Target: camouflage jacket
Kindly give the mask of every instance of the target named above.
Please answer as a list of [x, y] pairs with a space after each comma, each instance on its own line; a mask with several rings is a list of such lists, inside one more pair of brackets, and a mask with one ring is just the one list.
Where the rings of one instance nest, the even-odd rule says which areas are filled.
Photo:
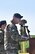
[[0, 27], [0, 45], [4, 45], [4, 32]]
[[7, 40], [7, 49], [18, 49], [18, 47], [19, 43], [18, 45], [20, 38], [21, 40], [21, 38], [18, 32], [16, 25], [12, 23], [13, 24], [8, 25], [7, 28], [6, 34]]

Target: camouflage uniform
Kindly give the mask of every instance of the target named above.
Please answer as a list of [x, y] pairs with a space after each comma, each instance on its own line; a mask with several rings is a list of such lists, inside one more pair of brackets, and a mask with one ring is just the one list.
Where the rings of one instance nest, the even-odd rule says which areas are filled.
[[0, 54], [4, 54], [4, 32], [0, 27]]
[[21, 40], [21, 38], [18, 32], [16, 25], [12, 23], [13, 24], [8, 25], [7, 28], [6, 34], [7, 40], [7, 53], [10, 54], [17, 54], [19, 47], [19, 43], [18, 45], [20, 38]]

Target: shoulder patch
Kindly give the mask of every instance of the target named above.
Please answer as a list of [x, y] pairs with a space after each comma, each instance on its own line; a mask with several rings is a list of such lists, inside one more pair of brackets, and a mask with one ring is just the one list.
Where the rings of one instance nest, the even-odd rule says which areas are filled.
[[12, 31], [15, 31], [13, 28]]
[[1, 34], [3, 32], [1, 31], [0, 31]]

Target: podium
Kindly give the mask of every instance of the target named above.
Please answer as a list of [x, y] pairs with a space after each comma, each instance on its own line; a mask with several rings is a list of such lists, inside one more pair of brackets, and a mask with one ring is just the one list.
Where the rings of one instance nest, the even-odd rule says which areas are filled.
[[29, 40], [30, 44], [30, 48], [29, 51], [30, 49], [30, 54], [35, 54], [35, 38], [30, 38]]

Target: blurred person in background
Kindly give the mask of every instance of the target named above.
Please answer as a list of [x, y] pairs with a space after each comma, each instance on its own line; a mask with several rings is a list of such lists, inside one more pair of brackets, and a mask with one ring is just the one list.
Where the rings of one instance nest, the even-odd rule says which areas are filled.
[[4, 30], [6, 26], [7, 22], [6, 24], [6, 20], [2, 20], [4, 21], [0, 21], [0, 54], [4, 54]]

